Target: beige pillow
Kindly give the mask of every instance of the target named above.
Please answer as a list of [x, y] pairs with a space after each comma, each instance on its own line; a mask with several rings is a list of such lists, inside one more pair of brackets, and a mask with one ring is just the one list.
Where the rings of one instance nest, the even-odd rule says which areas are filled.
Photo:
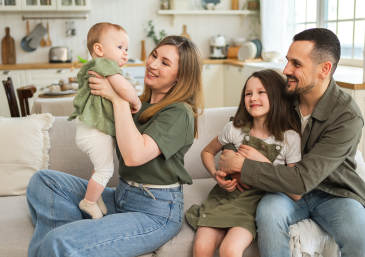
[[48, 114], [36, 114], [21, 118], [6, 118], [0, 117], [0, 196], [21, 195], [25, 194], [30, 178], [37, 170], [48, 168], [50, 141], [48, 131], [54, 121], [54, 116]]

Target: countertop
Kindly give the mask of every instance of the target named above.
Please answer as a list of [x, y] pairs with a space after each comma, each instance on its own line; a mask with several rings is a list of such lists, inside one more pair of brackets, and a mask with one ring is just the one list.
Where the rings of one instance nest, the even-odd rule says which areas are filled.
[[[365, 83], [363, 83], [363, 69], [358, 67], [343, 66], [339, 65], [334, 73], [334, 77], [336, 81], [339, 86], [351, 89], [357, 90], [361, 89], [365, 89]], [[243, 62], [236, 59], [204, 59], [204, 64], [222, 64], [231, 65], [243, 68], [246, 65], [253, 67], [270, 68], [283, 70], [287, 62], [263, 62], [261, 59], [249, 60]], [[72, 67], [72, 63], [26, 63], [22, 64], [0, 65], [0, 70], [12, 70], [35, 69], [66, 69]], [[145, 66], [145, 61], [140, 63], [128, 63], [127, 67]], [[81, 68], [83, 64], [77, 64], [75, 68]]]

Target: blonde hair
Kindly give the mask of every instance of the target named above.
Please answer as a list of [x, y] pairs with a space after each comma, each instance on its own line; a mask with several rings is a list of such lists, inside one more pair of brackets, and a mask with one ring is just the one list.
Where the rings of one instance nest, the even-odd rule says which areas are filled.
[[99, 43], [101, 38], [107, 31], [111, 29], [116, 29], [114, 30], [119, 31], [121, 30], [125, 32], [126, 33], [125, 29], [119, 25], [106, 22], [101, 22], [103, 23], [98, 23], [92, 26], [89, 31], [87, 35], [87, 46], [90, 53], [91, 54], [92, 54], [94, 50], [93, 49], [95, 43]]
[[[158, 48], [165, 45], [173, 45], [178, 49], [179, 55], [179, 64], [177, 78], [177, 82], [161, 100], [143, 112], [139, 118], [140, 122], [145, 123], [160, 110], [166, 106], [176, 102], [185, 103], [192, 112], [194, 116], [194, 137], [198, 138], [198, 116], [202, 114], [204, 107], [204, 102], [202, 80], [202, 68], [203, 62], [201, 54], [197, 46], [191, 41], [184, 37], [178, 36], [168, 36], [161, 41], [155, 48], [150, 55]], [[151, 100], [152, 89], [145, 85], [144, 90], [140, 98], [141, 102], [145, 102]]]

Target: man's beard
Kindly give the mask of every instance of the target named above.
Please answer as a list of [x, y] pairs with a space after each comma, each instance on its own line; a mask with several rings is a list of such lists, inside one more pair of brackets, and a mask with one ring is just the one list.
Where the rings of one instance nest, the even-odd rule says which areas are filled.
[[[293, 76], [287, 75], [287, 82], [286, 87], [284, 91], [285, 95], [290, 98], [294, 97], [296, 95], [301, 94], [305, 94], [310, 92], [315, 85], [314, 81], [313, 81], [308, 85], [304, 87], [300, 88], [298, 86], [298, 80], [297, 78]], [[297, 83], [297, 84], [294, 89], [295, 90], [289, 90], [289, 86], [288, 81], [290, 79], [295, 79]]]

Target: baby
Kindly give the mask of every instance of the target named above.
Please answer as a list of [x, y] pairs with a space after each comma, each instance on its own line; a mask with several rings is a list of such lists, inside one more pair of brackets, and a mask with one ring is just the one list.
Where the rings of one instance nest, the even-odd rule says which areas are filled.
[[83, 66], [77, 75], [77, 81], [79, 85], [79, 89], [73, 103], [76, 110], [67, 120], [76, 119], [76, 143], [80, 149], [89, 155], [94, 167], [94, 173], [89, 181], [84, 199], [79, 204], [80, 209], [86, 212], [94, 219], [102, 218], [103, 214], [107, 214], [107, 209], [102, 199], [101, 195], [114, 170], [113, 153], [116, 146], [115, 137], [116, 136], [112, 103], [108, 100], [99, 96], [91, 94], [88, 80], [90, 76], [87, 71], [94, 71], [107, 78], [117, 93], [127, 101], [130, 102], [134, 111], [138, 111], [141, 107], [141, 103], [133, 86], [122, 77], [123, 73], [121, 68], [127, 63], [128, 59], [127, 53], [129, 40], [125, 30], [119, 25], [108, 23], [97, 23], [89, 31], [87, 37], [87, 45], [90, 53], [93, 59], [85, 64]]

